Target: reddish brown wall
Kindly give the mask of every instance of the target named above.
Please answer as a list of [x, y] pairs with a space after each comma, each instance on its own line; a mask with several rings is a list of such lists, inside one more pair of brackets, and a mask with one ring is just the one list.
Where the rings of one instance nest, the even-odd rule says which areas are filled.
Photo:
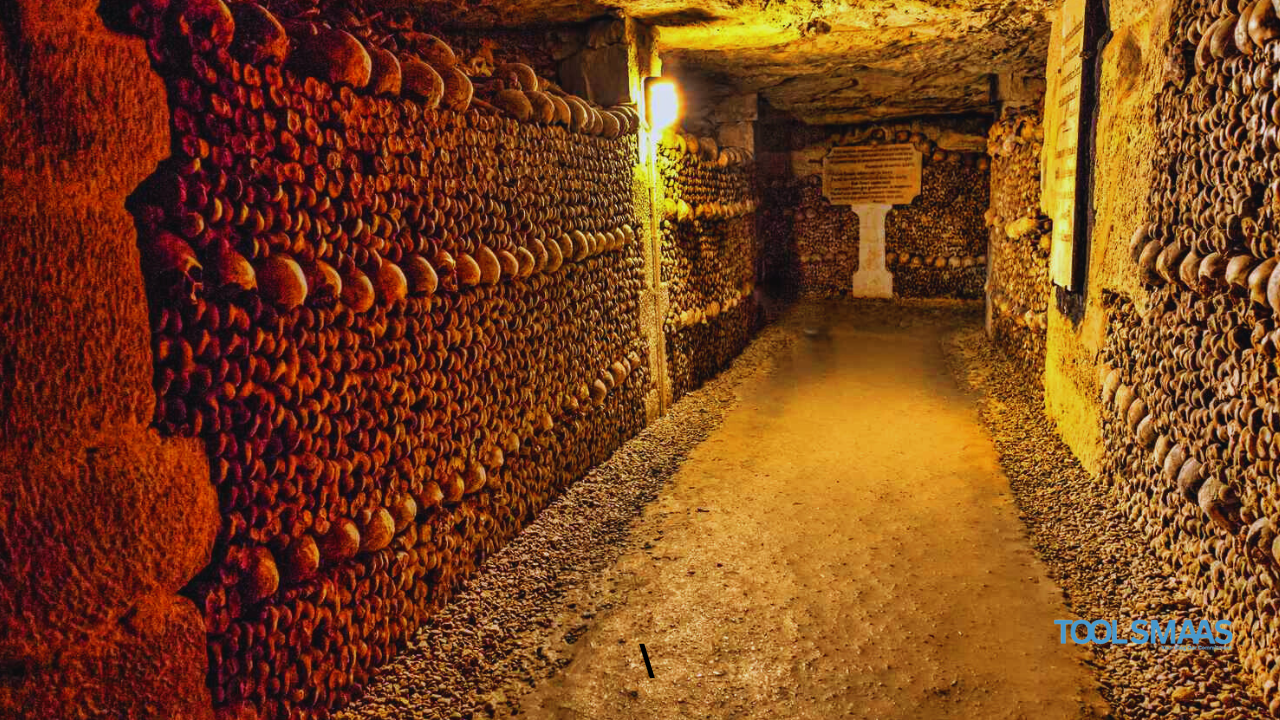
[[[638, 152], [634, 113], [596, 114], [590, 129], [514, 120], [512, 112], [477, 103], [466, 113], [341, 89], [255, 61], [255, 77], [197, 17], [221, 3], [193, 0], [106, 13], [118, 34], [86, 3], [56, 18], [34, 3], [0, 7], [0, 109], [12, 122], [0, 145], [0, 224], [7, 232], [0, 263], [8, 280], [0, 294], [0, 420], [0, 717], [208, 718], [321, 716], [347, 701], [482, 558], [516, 532], [554, 494], [644, 425], [649, 378], [636, 310], [643, 265], [633, 203]], [[333, 263], [349, 289], [362, 274], [372, 277], [375, 307], [359, 310], [311, 285], [305, 306], [295, 307], [274, 292], [289, 284], [266, 266], [282, 256]], [[321, 567], [300, 576], [294, 548], [339, 526], [359, 529], [362, 542], [354, 557], [321, 546]], [[482, 247], [521, 264], [499, 282], [466, 280], [439, 255], [482, 259]], [[423, 292], [412, 258], [427, 257], [439, 273], [440, 292]], [[564, 250], [563, 265], [523, 254], [537, 239]], [[413, 298], [395, 297], [395, 265], [408, 271]], [[320, 177], [314, 144], [324, 146], [328, 184]], [[375, 37], [350, 26], [370, 45], [387, 43], [385, 25]], [[257, 288], [229, 284], [246, 272], [257, 273]], [[252, 264], [228, 274], [232, 249]], [[274, 145], [257, 144], [274, 121]], [[191, 20], [193, 53], [180, 31]]]
[[[0, 110], [14, 121], [0, 144], [0, 219], [9, 236], [1, 251], [0, 419], [0, 716], [49, 718], [321, 718], [353, 697], [478, 564], [522, 528], [557, 493], [645, 425], [654, 385], [641, 307], [650, 226], [637, 112], [631, 107], [534, 117], [520, 103], [547, 97], [512, 87], [520, 72], [489, 80], [470, 107], [437, 107], [429, 98], [348, 88], [355, 66], [245, 58], [219, 0], [145, 1], [132, 11], [107, 12], [114, 33], [91, 5], [81, 4], [50, 22], [39, 5], [1, 6]], [[755, 255], [740, 246], [752, 219], [740, 208], [706, 218], [709, 227], [727, 228], [734, 263], [693, 290], [722, 303], [710, 373], [745, 342]], [[333, 13], [287, 22], [295, 45], [315, 20], [351, 31], [362, 46], [425, 56], [404, 18]], [[301, 3], [267, 2], [283, 18]], [[749, 186], [749, 171], [738, 166], [729, 179]], [[317, 79], [341, 65], [341, 78]]]
[[[476, 92], [484, 101], [438, 104], [428, 92], [382, 90], [330, 74], [341, 58], [314, 67], [292, 60], [248, 60], [237, 48], [167, 33], [160, 66], [172, 105], [174, 150], [135, 202], [155, 324], [156, 389], [165, 402], [156, 422], [165, 433], [205, 440], [223, 521], [210, 565], [187, 590], [204, 612], [209, 634], [209, 684], [215, 706], [229, 715], [267, 718], [322, 717], [351, 700], [481, 562], [518, 532], [559, 492], [643, 426], [649, 379], [637, 312], [643, 269], [632, 190], [639, 150], [634, 117], [591, 110], [598, 121], [574, 127], [519, 112], [513, 101], [549, 100], [518, 75]], [[350, 31], [364, 48], [396, 51], [406, 66], [441, 50], [392, 27], [334, 13], [316, 17], [325, 32]], [[175, 253], [204, 269], [185, 278], [168, 266]]]
[[161, 437], [150, 425], [155, 401], [148, 317], [133, 221], [125, 209], [125, 198], [167, 153], [167, 112], [162, 84], [149, 67], [142, 41], [107, 31], [93, 2], [62, 3], [54, 13], [48, 4], [21, 0], [0, 6], [0, 113], [7, 127], [0, 137], [0, 264], [5, 278], [0, 297], [0, 605], [0, 717], [141, 717], [210, 718], [210, 699], [204, 683], [205, 650], [203, 621], [192, 602], [175, 594], [208, 562], [219, 518], [202, 446], [197, 440]]

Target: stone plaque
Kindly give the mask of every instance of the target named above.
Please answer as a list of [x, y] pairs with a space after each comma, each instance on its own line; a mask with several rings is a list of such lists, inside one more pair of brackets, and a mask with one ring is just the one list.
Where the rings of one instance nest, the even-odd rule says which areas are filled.
[[1062, 4], [1054, 28], [1060, 37], [1054, 38], [1057, 51], [1056, 72], [1051, 74], [1048, 104], [1053, 135], [1045, 145], [1047, 156], [1044, 189], [1047, 199], [1045, 210], [1053, 219], [1051, 263], [1051, 279], [1056, 285], [1073, 290], [1077, 288], [1079, 280], [1075, 275], [1076, 206], [1078, 183], [1078, 169], [1085, 14], [1085, 0], [1065, 0]]
[[834, 147], [824, 160], [823, 185], [824, 196], [833, 204], [846, 205], [892, 205], [909, 204], [920, 194], [921, 182], [922, 154], [911, 144], [887, 144]]

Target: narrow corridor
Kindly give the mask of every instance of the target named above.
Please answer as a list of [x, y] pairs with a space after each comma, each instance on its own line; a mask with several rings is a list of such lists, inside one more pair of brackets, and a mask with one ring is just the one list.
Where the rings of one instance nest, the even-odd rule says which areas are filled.
[[[0, 720], [667, 720], [674, 718], [929, 720], [1280, 720], [1280, 0], [971, 0], [967, 2], [767, 0], [70, 0], [7, 0], [0, 14], [0, 230]], [[1065, 619], [1089, 625], [1089, 639], [1067, 640]]]
[[[863, 314], [854, 306], [836, 306], [818, 323], [795, 317], [797, 341], [773, 365], [737, 387], [739, 400], [718, 429], [694, 451], [637, 528], [634, 547], [612, 571], [626, 600], [601, 613], [580, 639], [569, 667], [523, 700], [525, 716], [563, 718], [751, 717], [768, 718], [1076, 718], [1104, 707], [1073, 646], [1060, 646], [1053, 620], [1069, 616], [1059, 593], [1030, 549], [993, 449], [969, 395], [959, 389], [944, 364], [941, 343], [957, 313]], [[637, 643], [646, 643], [656, 677], [648, 679]]]

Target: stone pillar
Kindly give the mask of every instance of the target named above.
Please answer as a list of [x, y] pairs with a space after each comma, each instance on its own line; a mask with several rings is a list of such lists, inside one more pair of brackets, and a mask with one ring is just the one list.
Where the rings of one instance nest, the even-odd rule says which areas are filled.
[[1010, 107], [1024, 107], [1037, 105], [1042, 102], [1046, 88], [1046, 80], [1042, 77], [1027, 76], [1009, 72], [1004, 72], [993, 75], [991, 85], [991, 91], [992, 101], [1001, 108]]
[[606, 107], [636, 101], [638, 86], [635, 82], [636, 21], [610, 18], [595, 22], [587, 30], [585, 47], [561, 61], [558, 69], [560, 84], [567, 91]]
[[212, 720], [214, 712], [206, 685], [207, 653], [203, 613], [178, 592], [208, 563], [220, 520], [204, 444], [198, 439], [161, 437], [151, 426], [156, 401], [148, 310], [133, 218], [124, 201], [168, 153], [169, 133], [165, 87], [149, 65], [143, 41], [107, 30], [97, 0], [61, 2], [56, 12], [36, 0], [14, 0], [0, 13], [0, 113], [7, 125], [0, 139], [0, 272], [0, 449], [0, 668], [0, 717]]
[[720, 147], [736, 147], [754, 151], [755, 147], [755, 124], [758, 117], [758, 96], [755, 92], [726, 98], [711, 112], [710, 119], [715, 127], [715, 134]]
[[[668, 290], [661, 280], [660, 222], [664, 200], [656, 166], [657, 138], [643, 121], [639, 133], [639, 157], [637, 161], [634, 190], [637, 230], [641, 238], [645, 269], [645, 285], [640, 298], [640, 332], [647, 342], [651, 384], [645, 400], [647, 422], [652, 422], [662, 415], [671, 403], [671, 386], [666, 360], [664, 325], [668, 304]], [[647, 117], [643, 89], [643, 79], [661, 74], [662, 69], [656, 46], [656, 36], [651, 28], [632, 18], [626, 18], [625, 23], [630, 91], [642, 119]]]
[[892, 209], [892, 205], [876, 204], [878, 205], [856, 205], [851, 207], [859, 219], [859, 269], [853, 274], [853, 296], [861, 298], [893, 298], [893, 276], [887, 269], [885, 263], [885, 221], [887, 213]]

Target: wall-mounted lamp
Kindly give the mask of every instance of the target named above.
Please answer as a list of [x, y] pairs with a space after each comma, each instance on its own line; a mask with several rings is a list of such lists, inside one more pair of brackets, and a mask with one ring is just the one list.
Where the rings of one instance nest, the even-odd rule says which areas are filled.
[[659, 133], [672, 126], [680, 119], [682, 109], [679, 90], [675, 82], [669, 78], [657, 77], [650, 77], [645, 80], [646, 104], [649, 125], [652, 132]]

